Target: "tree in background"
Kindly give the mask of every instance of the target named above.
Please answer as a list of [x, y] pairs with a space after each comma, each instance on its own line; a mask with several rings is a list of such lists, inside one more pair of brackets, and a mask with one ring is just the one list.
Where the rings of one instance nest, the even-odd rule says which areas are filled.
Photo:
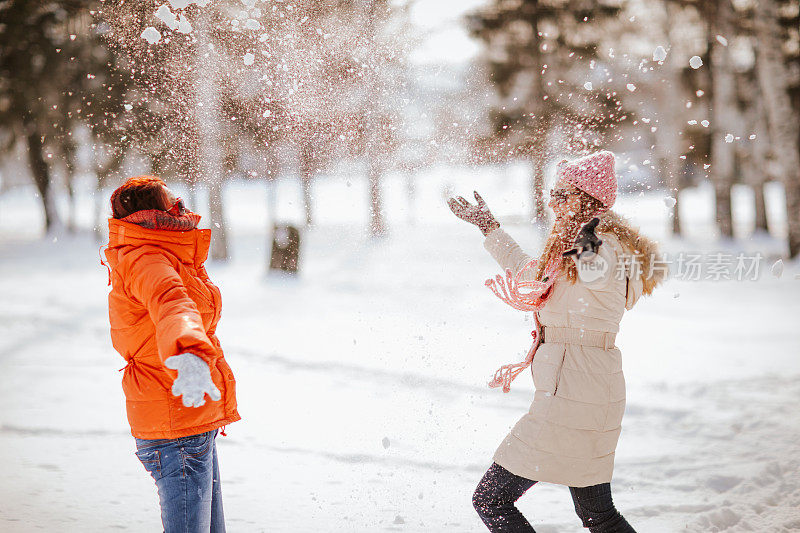
[[[646, 3], [646, 15], [652, 16], [651, 21], [642, 20], [643, 25], [638, 36], [643, 42], [648, 43], [648, 50], [641, 50], [646, 59], [638, 70], [636, 85], [643, 98], [635, 104], [638, 122], [644, 130], [650, 129], [652, 157], [649, 167], [659, 173], [660, 181], [672, 192], [675, 202], [672, 208], [672, 234], [682, 235], [680, 212], [681, 191], [689, 185], [692, 169], [707, 164], [707, 153], [703, 149], [709, 129], [699, 123], [707, 116], [702, 93], [695, 90], [695, 72], [689, 65], [689, 58], [703, 50], [694, 48], [700, 44], [698, 39], [686, 38], [703, 26], [696, 9], [683, 7], [672, 1], [653, 0]], [[687, 109], [686, 102], [691, 102], [692, 107]]]
[[468, 20], [470, 31], [484, 42], [492, 80], [498, 90], [501, 99], [494, 108], [495, 139], [510, 157], [522, 156], [531, 159], [533, 173], [532, 180], [533, 218], [540, 221], [545, 219], [544, 184], [544, 168], [548, 153], [548, 137], [558, 124], [568, 124], [571, 130], [566, 132], [567, 143], [571, 150], [582, 151], [599, 143], [598, 134], [609, 125], [616, 123], [622, 118], [621, 104], [612, 92], [594, 92], [590, 82], [584, 83], [586, 74], [599, 57], [598, 50], [604, 32], [615, 23], [622, 8], [622, 2], [565, 0], [561, 1], [519, 0], [493, 0], [487, 7], [471, 15]]
[[796, 2], [782, 2], [778, 0], [760, 0], [755, 7], [756, 70], [761, 91], [776, 162], [779, 166], [786, 197], [787, 229], [789, 258], [794, 258], [800, 254], [800, 79], [800, 38], [798, 32], [800, 17], [798, 13], [799, 8]]
[[0, 115], [0, 125], [6, 134], [1, 152], [9, 153], [18, 141], [26, 145], [29, 166], [43, 206], [46, 232], [54, 230], [62, 224], [52, 194], [53, 168], [53, 154], [65, 157], [68, 180], [74, 167], [75, 145], [71, 138], [73, 126], [77, 122], [75, 114], [83, 105], [78, 89], [90, 80], [96, 65], [94, 61], [84, 62], [85, 57], [81, 52], [94, 37], [83, 32], [90, 2], [81, 0], [54, 2], [32, 2], [24, 0], [13, 0], [0, 4]]
[[710, 122], [709, 176], [714, 186], [717, 224], [721, 235], [732, 238], [734, 217], [731, 195], [732, 185], [738, 181], [750, 185], [754, 189], [755, 229], [767, 230], [766, 207], [763, 190], [765, 182], [776, 177], [783, 183], [786, 199], [788, 248], [790, 257], [796, 256], [800, 250], [800, 177], [797, 170], [800, 159], [800, 131], [797, 126], [800, 121], [800, 102], [797, 95], [800, 79], [798, 75], [798, 6], [796, 2], [741, 2], [729, 0], [715, 0], [711, 2], [677, 2], [690, 9], [697, 8], [702, 18], [706, 34], [707, 52], [701, 57], [709, 69], [695, 86], [710, 95], [708, 110]]
[[155, 120], [152, 125], [145, 124], [143, 131], [151, 134], [135, 139], [136, 147], [151, 163], [155, 172], [168, 177], [178, 177], [193, 185], [202, 182], [208, 185], [211, 230], [214, 234], [211, 253], [214, 259], [223, 260], [228, 258], [227, 236], [222, 197], [222, 187], [225, 176], [222, 140], [227, 124], [221, 120], [220, 86], [224, 86], [226, 73], [220, 64], [226, 63], [214, 41], [215, 29], [227, 22], [222, 6], [206, 7], [207, 1], [174, 2], [170, 4], [153, 1], [127, 2], [120, 0], [105, 0], [98, 12], [98, 20], [108, 29], [102, 34], [112, 51], [127, 63], [133, 85], [126, 97], [130, 101], [125, 109], [144, 111], [139, 115]]

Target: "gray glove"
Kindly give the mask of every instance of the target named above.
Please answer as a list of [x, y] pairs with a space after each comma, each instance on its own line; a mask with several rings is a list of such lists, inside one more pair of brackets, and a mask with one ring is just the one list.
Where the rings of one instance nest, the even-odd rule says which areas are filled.
[[448, 199], [448, 205], [452, 212], [459, 218], [478, 227], [484, 235], [487, 235], [496, 229], [500, 227], [500, 225], [492, 214], [482, 197], [474, 190], [476, 202], [474, 205], [462, 197], [452, 198]]

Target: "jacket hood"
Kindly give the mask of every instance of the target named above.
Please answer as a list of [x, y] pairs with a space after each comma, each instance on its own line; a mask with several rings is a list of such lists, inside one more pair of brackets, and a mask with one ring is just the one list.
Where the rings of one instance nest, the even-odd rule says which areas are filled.
[[201, 265], [207, 260], [210, 244], [211, 232], [207, 229], [194, 229], [186, 231], [176, 231], [149, 229], [111, 217], [108, 221], [109, 227], [109, 242], [105, 254], [112, 268], [118, 264], [120, 252], [127, 247], [154, 246], [165, 249], [177, 257], [181, 262]]

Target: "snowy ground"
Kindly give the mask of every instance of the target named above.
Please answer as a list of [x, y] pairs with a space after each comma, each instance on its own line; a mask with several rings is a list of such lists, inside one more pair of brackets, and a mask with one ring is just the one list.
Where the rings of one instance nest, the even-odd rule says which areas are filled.
[[[393, 179], [386, 186], [392, 234], [374, 242], [362, 235], [366, 192], [359, 180], [321, 180], [316, 189], [318, 228], [304, 233], [302, 276], [292, 281], [265, 275], [264, 185], [233, 182], [228, 189], [234, 258], [229, 264], [210, 264], [209, 273], [222, 289], [225, 310], [218, 334], [237, 378], [242, 421], [227, 428], [229, 436], [219, 439], [226, 513], [230, 531], [332, 532], [345, 531], [465, 532], [484, 531], [470, 504], [471, 493], [509, 427], [526, 411], [533, 392], [530, 375], [522, 374], [508, 396], [485, 386], [497, 366], [520, 358], [528, 345], [530, 321], [493, 298], [482, 282], [497, 271], [476, 230], [450, 218], [441, 197], [449, 184], [463, 195], [478, 187], [521, 243], [534, 251], [538, 236], [520, 217], [525, 176], [519, 169], [507, 172], [441, 171], [418, 178], [413, 209], [406, 204], [404, 179]], [[617, 505], [639, 532], [800, 531], [800, 421], [796, 409], [800, 397], [799, 264], [787, 264], [780, 279], [768, 271], [783, 247], [770, 237], [747, 238], [748, 217], [737, 222], [741, 239], [727, 244], [714, 241], [709, 188], [686, 191], [682, 214], [691, 227], [687, 239], [667, 239], [666, 209], [660, 192], [622, 197], [617, 207], [672, 251], [761, 251], [766, 255], [759, 281], [670, 281], [653, 297], [642, 301], [624, 319], [618, 341], [625, 361], [628, 401], [613, 484]], [[0, 484], [0, 531], [158, 531], [159, 524], [155, 487], [133, 454], [117, 372], [124, 362], [110, 347], [106, 310], [106, 270], [99, 264], [97, 245], [88, 234], [38, 240], [40, 219], [32, 188], [0, 195], [0, 459], [4, 466]], [[581, 531], [565, 487], [539, 484], [518, 503], [540, 533]], [[282, 218], [294, 216], [293, 183], [281, 183]], [[780, 190], [770, 191], [772, 221], [781, 232]], [[92, 199], [80, 196], [81, 209], [87, 213]], [[739, 190], [735, 201], [746, 204], [746, 190]]]

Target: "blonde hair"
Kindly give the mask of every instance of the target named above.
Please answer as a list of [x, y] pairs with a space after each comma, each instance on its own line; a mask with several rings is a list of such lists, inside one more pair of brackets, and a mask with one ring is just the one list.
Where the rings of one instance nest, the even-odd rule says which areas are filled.
[[578, 190], [579, 205], [578, 210], [568, 221], [568, 226], [563, 230], [554, 223], [550, 229], [537, 265], [535, 280], [541, 281], [549, 261], [559, 261], [559, 271], [566, 272], [568, 278], [573, 284], [577, 279], [577, 271], [573, 260], [569, 257], [563, 257], [562, 253], [572, 248], [575, 239], [581, 227], [591, 219], [603, 206], [602, 202], [582, 191]]
[[566, 229], [561, 231], [554, 223], [550, 229], [537, 265], [535, 279], [541, 281], [547, 264], [550, 260], [559, 262], [559, 271], [565, 273], [568, 280], [574, 284], [577, 280], [577, 268], [574, 261], [569, 257], [563, 257], [562, 253], [573, 248], [575, 239], [582, 226], [596, 216], [601, 220], [596, 229], [596, 233], [612, 234], [616, 237], [627, 253], [632, 254], [641, 266], [640, 270], [643, 283], [643, 295], [649, 295], [664, 280], [665, 272], [660, 269], [652, 269], [653, 262], [659, 254], [657, 242], [643, 235], [626, 218], [611, 210], [602, 211], [603, 203], [579, 189], [580, 204], [577, 212], [571, 218]]

